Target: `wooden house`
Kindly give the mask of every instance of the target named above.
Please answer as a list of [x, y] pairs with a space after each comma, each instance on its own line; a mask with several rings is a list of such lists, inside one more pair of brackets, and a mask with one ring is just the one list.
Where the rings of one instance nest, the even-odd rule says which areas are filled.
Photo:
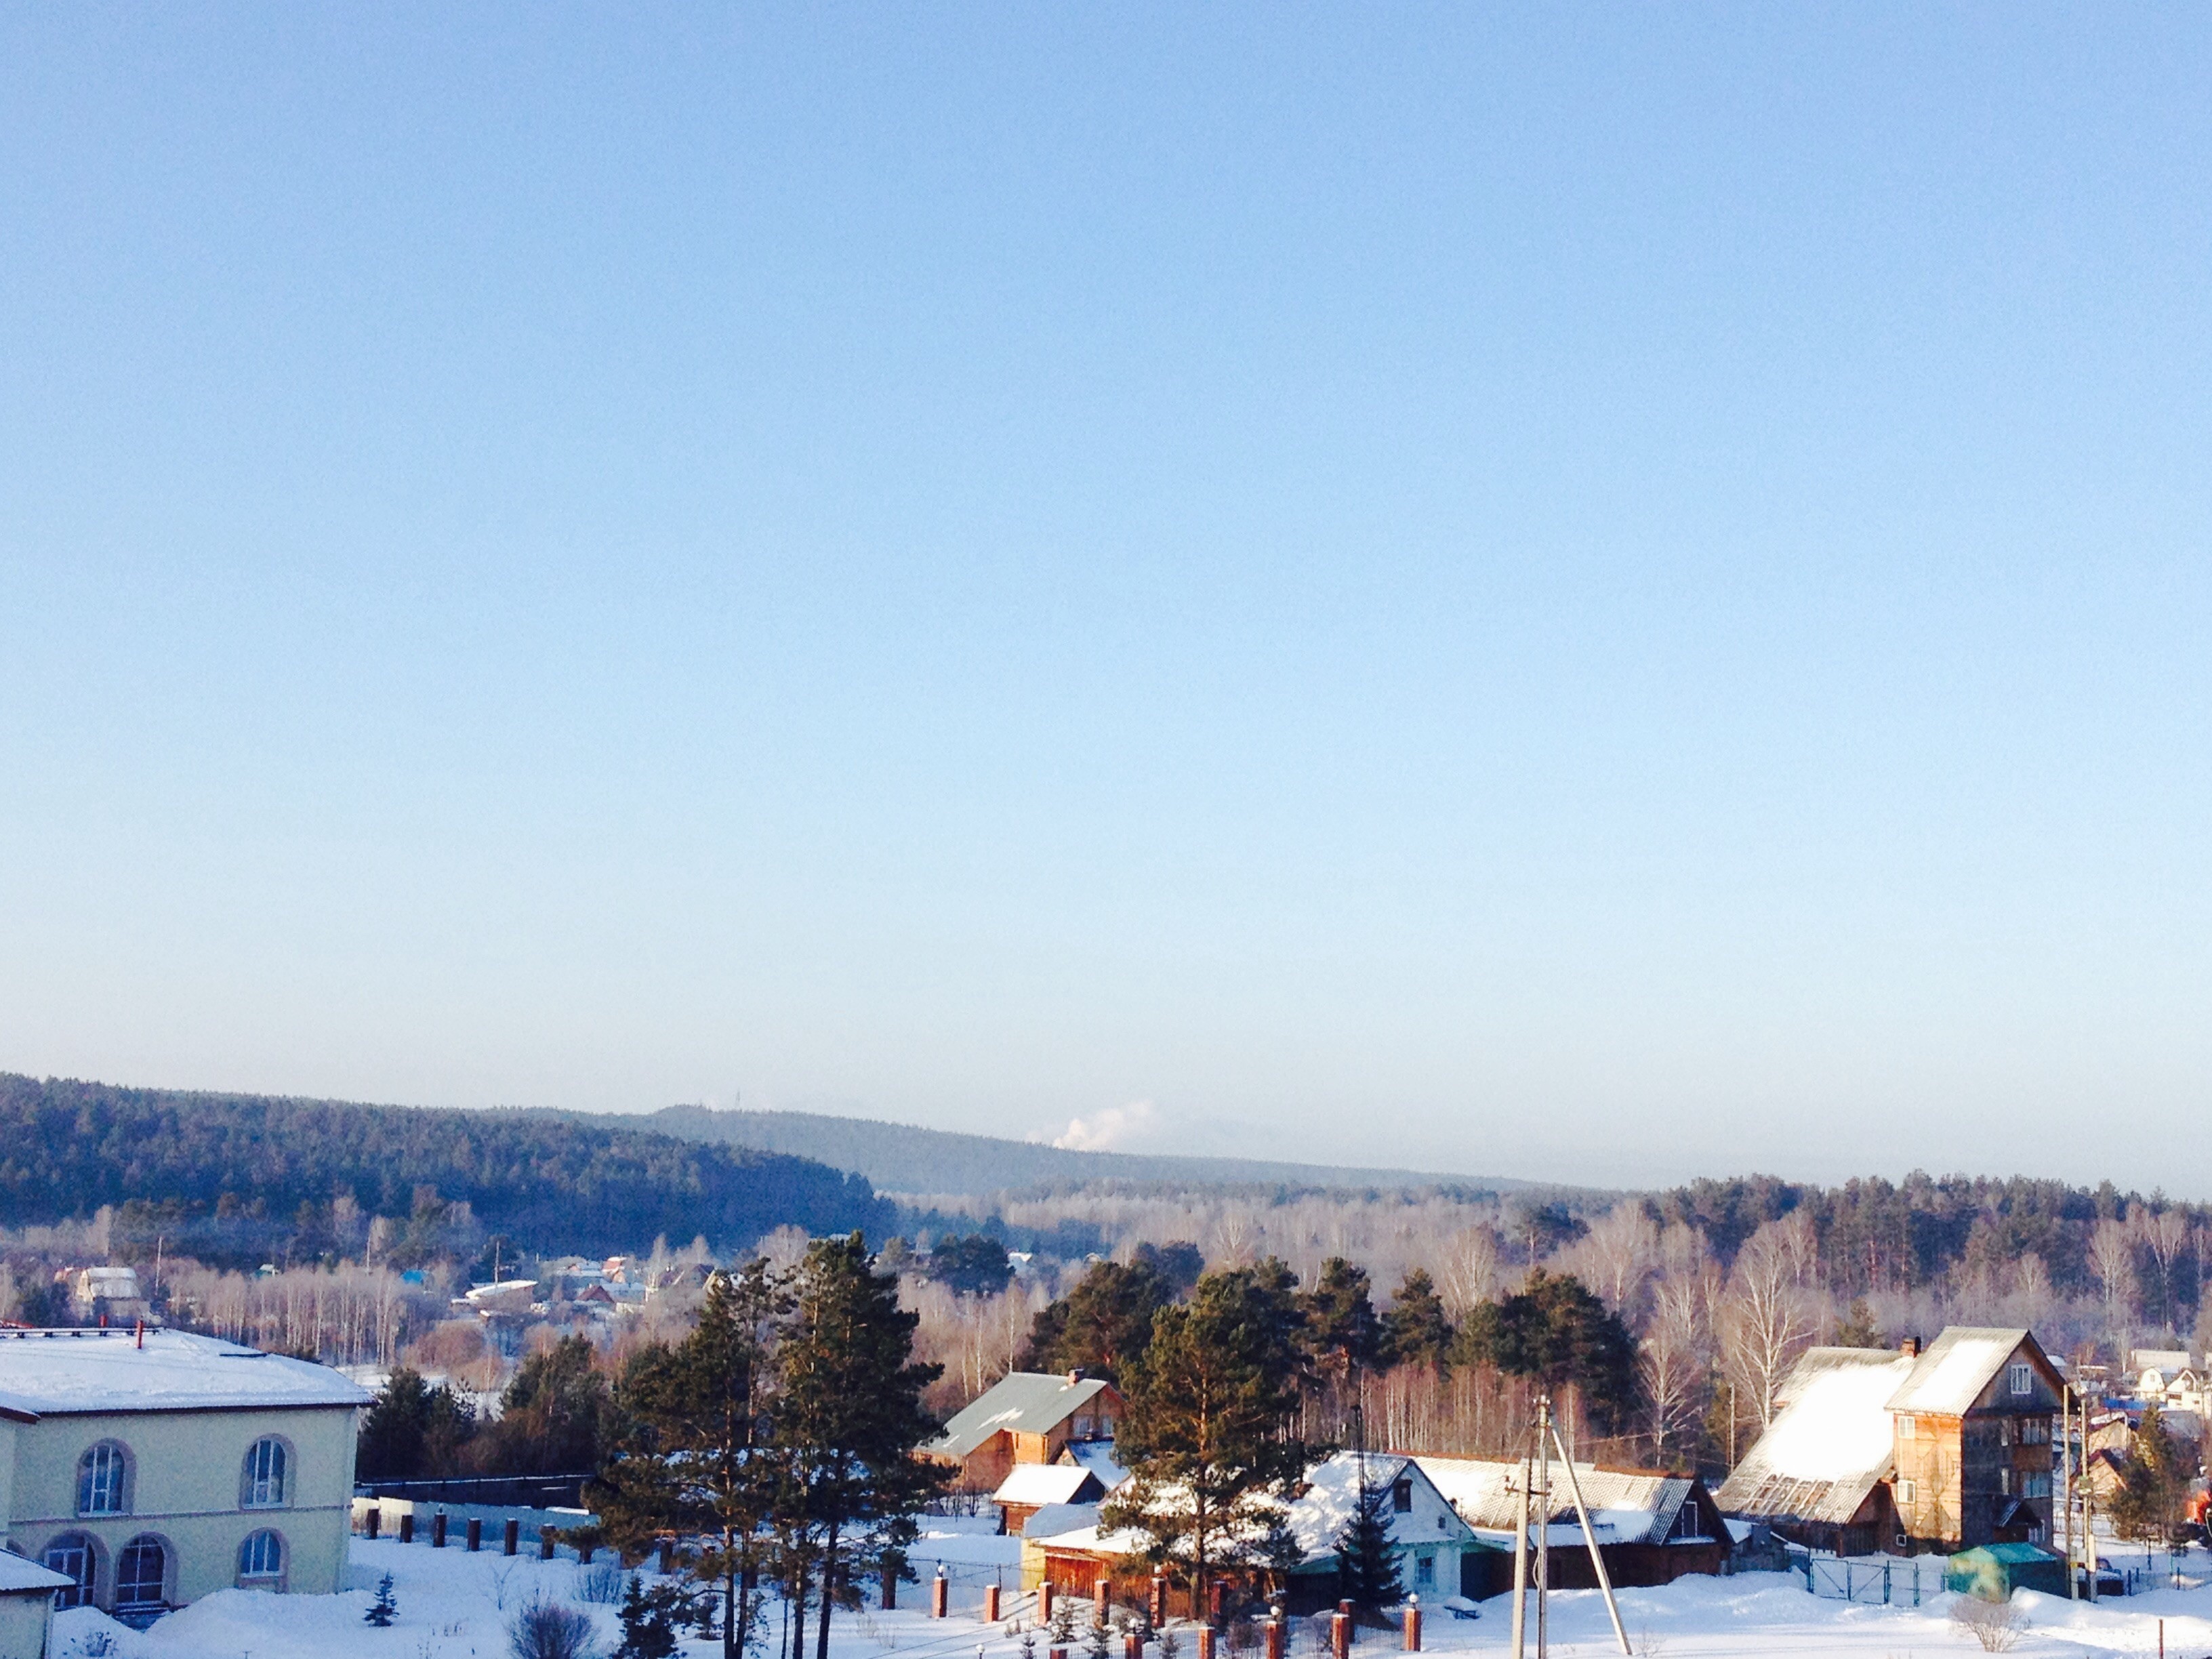
[[1783, 1387], [1780, 1411], [1716, 1496], [1727, 1515], [1765, 1522], [1791, 1541], [1844, 1554], [1966, 1549], [1992, 1543], [2043, 1543], [2050, 1535], [2052, 1496], [2052, 1426], [2059, 1410], [2061, 1376], [2026, 1329], [1954, 1327], [1922, 1352], [1911, 1341], [1896, 1352], [1823, 1347], [1807, 1351]]
[[1000, 1511], [1001, 1534], [1021, 1535], [1029, 1520], [1041, 1510], [1063, 1506], [1097, 1504], [1103, 1500], [1109, 1491], [1095, 1472], [1082, 1463], [1065, 1461], [1052, 1464], [1018, 1462], [991, 1497]]
[[2051, 1534], [2053, 1471], [2052, 1427], [2060, 1409], [2063, 1380], [2030, 1332], [2021, 1329], [1953, 1327], [1944, 1331], [1918, 1359], [1912, 1372], [1887, 1404], [1895, 1432], [1895, 1491], [1899, 1549], [1959, 1549], [1997, 1543], [2042, 1544]]
[[1012, 1372], [950, 1419], [940, 1437], [924, 1449], [924, 1455], [958, 1468], [954, 1491], [986, 1495], [998, 1491], [1018, 1464], [1053, 1464], [1071, 1445], [1113, 1440], [1123, 1408], [1123, 1396], [1109, 1382], [1071, 1372], [1065, 1375]]

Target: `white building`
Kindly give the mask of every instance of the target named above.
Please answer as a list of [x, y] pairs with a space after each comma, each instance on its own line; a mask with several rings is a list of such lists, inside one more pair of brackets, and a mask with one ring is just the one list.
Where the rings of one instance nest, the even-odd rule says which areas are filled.
[[167, 1330], [0, 1330], [0, 1502], [9, 1548], [64, 1576], [62, 1605], [89, 1602], [124, 1616], [150, 1614], [228, 1586], [331, 1593], [342, 1588], [347, 1554], [356, 1413], [371, 1396], [331, 1369], [215, 1340]]

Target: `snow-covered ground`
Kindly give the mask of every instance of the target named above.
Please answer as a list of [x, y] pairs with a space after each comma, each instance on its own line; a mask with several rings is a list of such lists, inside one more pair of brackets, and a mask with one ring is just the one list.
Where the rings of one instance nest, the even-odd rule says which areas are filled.
[[[87, 1608], [56, 1616], [51, 1659], [507, 1659], [506, 1626], [514, 1609], [535, 1596], [579, 1605], [595, 1620], [604, 1655], [619, 1638], [613, 1606], [588, 1598], [614, 1587], [604, 1556], [594, 1570], [566, 1559], [550, 1563], [355, 1539], [350, 1590], [335, 1596], [283, 1596], [235, 1589], [214, 1595], [136, 1633]], [[1853, 1605], [1809, 1596], [1792, 1575], [1748, 1575], [1726, 1579], [1689, 1577], [1665, 1588], [1621, 1592], [1623, 1617], [1635, 1651], [1678, 1659], [1769, 1655], [1903, 1659], [1980, 1653], [1979, 1645], [1948, 1618], [1948, 1596], [1918, 1610]], [[1018, 1540], [992, 1537], [973, 1522], [935, 1522], [915, 1553], [924, 1584], [907, 1587], [896, 1613], [839, 1613], [833, 1623], [833, 1659], [1024, 1658], [1009, 1628], [980, 1624], [981, 1587], [1003, 1573], [1008, 1618], [1027, 1613], [1029, 1602], [1017, 1599]], [[2162, 1590], [2092, 1607], [2025, 1593], [2016, 1599], [2030, 1626], [2014, 1652], [2028, 1659], [2156, 1654], [2160, 1616], [2171, 1659], [2212, 1656], [2212, 1590]], [[1582, 1659], [1619, 1651], [1595, 1592], [1564, 1592], [1552, 1601], [1552, 1652]], [[1500, 1656], [1508, 1645], [1507, 1606], [1499, 1600], [1485, 1604], [1480, 1620], [1461, 1622], [1432, 1612], [1425, 1644], [1431, 1651]], [[362, 1623], [374, 1583], [386, 1571], [393, 1577], [398, 1614], [389, 1629]], [[952, 1582], [950, 1619], [929, 1620], [927, 1581], [941, 1559]], [[1358, 1650], [1374, 1659], [1397, 1653], [1395, 1633], [1363, 1632]], [[690, 1643], [684, 1659], [719, 1659], [719, 1643]], [[1310, 1635], [1300, 1632], [1292, 1659], [1310, 1652]]]

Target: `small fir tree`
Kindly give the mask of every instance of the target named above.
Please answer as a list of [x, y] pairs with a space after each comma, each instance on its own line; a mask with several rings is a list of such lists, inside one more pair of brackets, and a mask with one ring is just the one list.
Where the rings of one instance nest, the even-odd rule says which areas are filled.
[[682, 1611], [674, 1586], [662, 1585], [646, 1590], [638, 1574], [630, 1575], [618, 1613], [623, 1636], [615, 1652], [617, 1659], [668, 1659], [677, 1647], [676, 1617]]
[[387, 1571], [380, 1578], [376, 1587], [374, 1601], [364, 1615], [364, 1623], [375, 1628], [387, 1628], [392, 1625], [397, 1610], [393, 1576]]
[[1402, 1600], [1402, 1589], [1391, 1537], [1394, 1507], [1390, 1486], [1369, 1481], [1367, 1459], [1360, 1458], [1360, 1483], [1354, 1507], [1337, 1542], [1340, 1595], [1370, 1615], [1379, 1615], [1381, 1609]]

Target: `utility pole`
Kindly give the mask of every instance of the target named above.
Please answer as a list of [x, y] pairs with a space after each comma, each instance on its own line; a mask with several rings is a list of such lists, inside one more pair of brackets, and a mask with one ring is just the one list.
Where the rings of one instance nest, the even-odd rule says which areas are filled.
[[[2073, 1466], [2071, 1440], [2071, 1411], [2073, 1384], [2066, 1379], [2061, 1386], [2062, 1417], [2062, 1472], [2057, 1507], [2063, 1517], [2063, 1558], [2070, 1563], [2075, 1560], [2073, 1537]], [[2069, 1565], [2068, 1578], [2069, 1600], [2078, 1599], [2078, 1586]]]
[[1549, 1578], [1548, 1574], [1549, 1538], [1551, 1518], [1549, 1461], [1550, 1401], [1548, 1395], [1540, 1396], [1537, 1425], [1539, 1484], [1537, 1494], [1539, 1533], [1536, 1561], [1537, 1594], [1537, 1659], [1549, 1659], [1547, 1620]]
[[1528, 1577], [1528, 1531], [1533, 1464], [1525, 1455], [1517, 1480], [1518, 1500], [1515, 1541], [1511, 1648], [1513, 1659], [1525, 1659], [1526, 1603]]

